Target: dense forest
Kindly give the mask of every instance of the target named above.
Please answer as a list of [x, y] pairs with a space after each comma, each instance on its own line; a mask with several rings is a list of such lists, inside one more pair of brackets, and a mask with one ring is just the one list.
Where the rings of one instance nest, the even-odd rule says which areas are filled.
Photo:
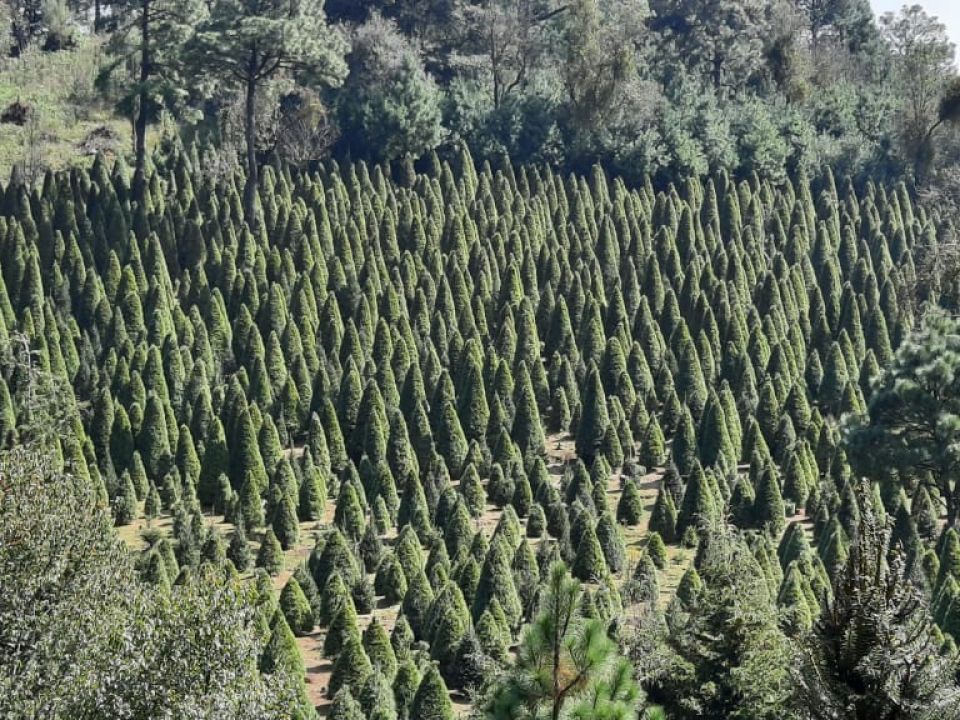
[[[97, 53], [88, 79], [102, 105], [128, 122], [129, 144], [74, 154], [55, 169], [29, 146], [0, 186], [0, 718], [25, 719], [474, 720], [911, 720], [960, 718], [960, 202], [960, 84], [942, 25], [915, 6], [876, 21], [864, 1], [542, 1], [139, 0], [135, 3], [2, 0], [14, 66]], [[23, 86], [0, 124], [29, 130], [53, 100], [32, 105]]]
[[[7, 110], [8, 134], [20, 123], [37, 131], [16, 136], [28, 149], [2, 159], [5, 174], [13, 163], [34, 177], [72, 151], [54, 140], [78, 123], [90, 128], [90, 138], [78, 138], [72, 154], [92, 152], [106, 136], [124, 140], [105, 147], [143, 158], [153, 131], [194, 138], [217, 153], [204, 161], [204, 172], [223, 172], [239, 159], [251, 170], [274, 155], [301, 168], [331, 154], [340, 159], [380, 162], [421, 156], [435, 149], [451, 154], [463, 142], [478, 161], [508, 156], [514, 163], [546, 163], [587, 175], [594, 163], [636, 185], [650, 176], [656, 187], [724, 170], [741, 178], [753, 171], [776, 181], [829, 164], [838, 176], [894, 182], [902, 178], [930, 192], [957, 187], [960, 138], [950, 123], [960, 112], [953, 51], [942, 24], [915, 5], [876, 20], [867, 0], [364, 0], [216, 0], [2, 0], [0, 22], [9, 27], [7, 77], [0, 71], [0, 112]], [[71, 57], [66, 66], [38, 60], [36, 55]], [[105, 103], [125, 124], [96, 112]], [[58, 78], [69, 87], [40, 93]]]

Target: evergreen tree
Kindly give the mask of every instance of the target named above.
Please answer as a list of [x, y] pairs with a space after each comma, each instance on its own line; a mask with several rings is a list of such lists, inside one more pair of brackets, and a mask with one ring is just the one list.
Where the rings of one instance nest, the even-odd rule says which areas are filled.
[[237, 523], [231, 536], [227, 551], [227, 556], [239, 572], [245, 572], [250, 566], [252, 558], [242, 520]]
[[341, 688], [361, 688], [373, 672], [370, 662], [363, 650], [359, 638], [350, 636], [336, 657], [327, 690], [328, 699], [335, 697]]
[[[799, 697], [817, 700], [809, 705], [811, 717], [820, 718], [832, 717], [841, 707], [852, 718], [873, 718], [896, 712], [908, 717], [919, 717], [936, 708], [952, 707], [956, 687], [952, 661], [941, 654], [931, 626], [925, 598], [913, 583], [905, 578], [902, 558], [897, 554], [887, 560], [889, 532], [866, 502], [858, 521], [856, 536], [842, 572], [835, 575], [832, 602], [826, 604], [811, 634], [802, 644], [801, 662], [795, 673]], [[908, 671], [918, 661], [925, 670], [918, 675]], [[859, 481], [857, 490], [862, 498], [867, 491], [867, 484]]]
[[658, 533], [667, 542], [674, 542], [677, 538], [677, 510], [674, 503], [672, 494], [662, 486], [658, 493], [649, 521], [649, 531]]
[[577, 455], [587, 463], [591, 463], [600, 449], [609, 423], [605, 394], [597, 367], [590, 367], [586, 383], [586, 390], [583, 397], [582, 411], [576, 431], [576, 447]]
[[447, 688], [435, 664], [430, 664], [426, 668], [410, 707], [410, 717], [426, 720], [453, 720], [453, 711]]
[[774, 538], [778, 538], [786, 524], [783, 500], [781, 494], [777, 477], [773, 468], [769, 468], [761, 474], [754, 507], [754, 519], [758, 527], [764, 530]]
[[372, 666], [376, 672], [386, 678], [388, 682], [392, 682], [397, 672], [397, 659], [387, 634], [382, 625], [377, 618], [373, 617], [370, 623], [364, 631], [362, 637], [362, 645]]
[[687, 484], [683, 497], [683, 502], [677, 517], [676, 529], [678, 534], [682, 536], [690, 527], [696, 529], [698, 525], [707, 523], [716, 518], [716, 506], [712, 487], [699, 463], [695, 461], [694, 467]]
[[411, 718], [410, 710], [421, 680], [420, 672], [412, 660], [408, 658], [400, 663], [396, 676], [393, 682], [393, 689], [398, 718]]
[[263, 536], [259, 550], [256, 559], [256, 567], [265, 569], [269, 575], [277, 575], [282, 570], [283, 564], [283, 553], [282, 548], [272, 528], [267, 528]]
[[576, 556], [572, 569], [572, 575], [583, 582], [598, 582], [606, 576], [608, 570], [602, 548], [592, 525], [588, 523], [577, 547]]
[[116, 525], [121, 526], [131, 524], [136, 518], [138, 514], [138, 506], [135, 491], [131, 480], [129, 474], [125, 473], [119, 493], [115, 498], [113, 504], [114, 516]]
[[665, 568], [667, 558], [666, 549], [662, 538], [658, 532], [653, 531], [648, 535], [647, 544], [647, 555], [656, 568], [662, 570]]
[[360, 704], [352, 695], [349, 686], [344, 686], [334, 695], [328, 716], [329, 720], [363, 720], [366, 716]]
[[609, 512], [604, 512], [600, 517], [596, 529], [597, 538], [603, 553], [609, 571], [616, 574], [622, 571], [626, 563], [626, 548], [621, 530], [615, 523]]
[[624, 482], [622, 493], [617, 505], [616, 518], [618, 522], [626, 525], [633, 526], [638, 525], [642, 519], [643, 509], [642, 499], [633, 478], [627, 477]]
[[291, 631], [296, 635], [308, 634], [313, 629], [314, 623], [313, 612], [309, 602], [295, 577], [290, 577], [280, 594], [279, 607], [284, 616]]
[[504, 682], [498, 685], [492, 695], [487, 710], [493, 718], [516, 717], [516, 712], [527, 711], [534, 716], [561, 717], [561, 713], [572, 712], [573, 716], [618, 717], [630, 714], [639, 697], [639, 689], [632, 677], [632, 668], [627, 659], [620, 656], [615, 643], [607, 637], [602, 622], [585, 619], [580, 613], [582, 592], [579, 584], [570, 578], [564, 566], [558, 563], [550, 568], [545, 599], [540, 613], [523, 634], [514, 667], [508, 673]]
[[276, 73], [286, 68], [309, 73], [330, 84], [339, 84], [346, 72], [343, 56], [344, 48], [340, 35], [327, 23], [321, 6], [286, 8], [282, 6], [245, 8], [240, 12], [226, 1], [211, 7], [208, 17], [198, 26], [186, 47], [186, 57], [195, 74], [209, 78], [211, 74], [226, 83], [238, 85], [245, 97], [246, 183], [243, 196], [243, 208], [246, 221], [252, 228], [257, 224], [256, 207], [257, 191], [260, 179], [256, 155], [256, 112], [258, 94]]

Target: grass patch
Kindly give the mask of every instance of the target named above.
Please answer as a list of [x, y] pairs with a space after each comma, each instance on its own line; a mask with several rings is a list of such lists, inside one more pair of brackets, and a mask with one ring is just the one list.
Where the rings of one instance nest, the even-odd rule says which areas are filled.
[[75, 48], [58, 52], [47, 53], [31, 47], [21, 58], [0, 58], [0, 112], [17, 100], [31, 107], [32, 117], [26, 125], [4, 124], [0, 127], [0, 177], [5, 182], [15, 164], [25, 166], [28, 176], [37, 175], [47, 169], [58, 169], [91, 162], [93, 158], [82, 146], [85, 139], [95, 130], [106, 127], [116, 139], [116, 150], [122, 152], [131, 146], [131, 130], [128, 122], [115, 116], [109, 104], [94, 88], [94, 82], [103, 61], [103, 50], [99, 39], [81, 35]]

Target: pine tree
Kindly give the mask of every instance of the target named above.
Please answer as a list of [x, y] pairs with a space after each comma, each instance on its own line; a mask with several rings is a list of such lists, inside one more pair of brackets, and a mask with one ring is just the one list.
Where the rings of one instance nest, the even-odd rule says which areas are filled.
[[389, 638], [382, 625], [377, 618], [373, 617], [370, 623], [364, 631], [362, 637], [363, 648], [375, 671], [386, 678], [388, 682], [393, 682], [396, 675], [398, 666], [397, 659]]
[[410, 711], [421, 680], [420, 672], [412, 660], [408, 658], [400, 663], [396, 676], [393, 682], [393, 689], [396, 707], [400, 718], [412, 718]]
[[327, 499], [327, 488], [321, 471], [313, 465], [312, 459], [310, 462], [305, 462], [302, 468], [302, 481], [299, 488], [298, 497], [298, 517], [300, 521], [308, 521], [319, 520], [323, 518]]
[[665, 442], [662, 430], [656, 416], [652, 416], [647, 426], [641, 441], [638, 459], [642, 463], [649, 468], [657, 467], [663, 465], [666, 460]]
[[677, 510], [674, 503], [672, 494], [662, 486], [658, 493], [649, 521], [649, 531], [658, 533], [667, 542], [675, 542], [677, 538]]
[[453, 403], [448, 400], [441, 409], [439, 422], [436, 435], [436, 450], [442, 456], [453, 475], [459, 476], [463, 469], [465, 460], [467, 455], [468, 445]]
[[240, 487], [238, 500], [244, 523], [252, 528], [263, 527], [265, 520], [265, 515], [261, 498], [255, 480], [248, 477]]
[[478, 517], [483, 512], [486, 502], [486, 494], [480, 481], [479, 475], [476, 468], [473, 463], [469, 463], [466, 467], [459, 483], [459, 490], [465, 500], [466, 506], [472, 517]]
[[296, 677], [302, 677], [305, 671], [294, 636], [283, 615], [278, 608], [273, 615], [270, 625], [270, 636], [260, 661], [261, 670], [266, 673], [278, 672], [283, 673], [289, 673]]
[[231, 536], [227, 551], [227, 556], [239, 572], [245, 572], [250, 566], [252, 560], [251, 553], [247, 540], [242, 520], [237, 523]]
[[660, 534], [654, 531], [648, 535], [647, 552], [650, 559], [653, 563], [655, 567], [661, 570], [665, 568], [667, 558], [665, 545]]
[[349, 686], [344, 686], [334, 695], [328, 716], [329, 720], [365, 720], [366, 715], [360, 705], [351, 693]]
[[576, 556], [572, 568], [572, 575], [583, 582], [598, 582], [604, 578], [608, 571], [604, 555], [593, 526], [588, 523], [577, 547]]
[[256, 560], [256, 567], [265, 569], [271, 575], [277, 575], [282, 570], [283, 564], [283, 555], [282, 548], [272, 528], [267, 528], [263, 536]]
[[328, 657], [335, 657], [353, 641], [359, 642], [361, 638], [358, 626], [357, 610], [352, 598], [348, 596], [343, 598], [330, 623], [329, 629], [324, 639], [323, 650], [324, 655]]
[[470, 626], [470, 616], [460, 588], [452, 581], [447, 581], [436, 597], [429, 613], [430, 643], [431, 655], [452, 678], [456, 654], [459, 645]]
[[786, 524], [784, 506], [777, 477], [774, 468], [768, 468], [761, 476], [757, 490], [757, 494], [754, 509], [754, 520], [758, 527], [766, 531], [771, 537], [778, 538]]
[[420, 682], [412, 702], [410, 712], [410, 717], [420, 720], [453, 720], [454, 715], [447, 688], [435, 664], [430, 664], [426, 669]]
[[336, 657], [327, 690], [327, 698], [333, 698], [342, 687], [361, 688], [373, 671], [371, 664], [365, 653], [358, 637], [349, 637], [344, 645], [339, 651]]
[[627, 477], [624, 482], [622, 493], [617, 505], [616, 518], [618, 522], [630, 526], [634, 526], [639, 524], [641, 520], [643, 512], [643, 503], [635, 482], [632, 477]]
[[535, 395], [526, 364], [520, 364], [516, 385], [516, 396], [514, 401], [516, 408], [511, 436], [518, 445], [522, 455], [526, 456], [543, 454], [544, 448], [544, 436]]
[[693, 417], [686, 408], [680, 418], [680, 423], [671, 445], [671, 460], [683, 477], [693, 474], [697, 461], [697, 447]]
[[376, 672], [372, 672], [359, 692], [359, 700], [365, 716], [371, 720], [398, 720], [393, 691], [388, 679]]
[[131, 480], [129, 474], [125, 473], [119, 493], [114, 500], [113, 506], [115, 522], [117, 526], [129, 525], [135, 520], [138, 514], [138, 508], [136, 494]]
[[[493, 691], [486, 711], [494, 718], [509, 718], [525, 712], [533, 716], [558, 718], [571, 711], [572, 716], [595, 717], [621, 717], [631, 714], [640, 692], [633, 678], [629, 661], [619, 655], [616, 644], [608, 638], [602, 621], [585, 619], [581, 611], [581, 587], [568, 576], [565, 566], [558, 563], [550, 567], [545, 600], [538, 618], [524, 631], [515, 665]], [[575, 685], [579, 686], [577, 692], [572, 692]]]
[[626, 563], [626, 548], [622, 534], [609, 512], [601, 513], [596, 529], [597, 538], [600, 545], [609, 571], [616, 574], [622, 571]]
[[279, 606], [292, 632], [296, 635], [304, 635], [312, 631], [314, 624], [313, 612], [309, 602], [295, 577], [290, 577], [280, 594]]
[[297, 513], [293, 498], [287, 494], [282, 494], [272, 513], [271, 527], [283, 550], [289, 550], [297, 544], [299, 537], [299, 527]]
[[712, 488], [704, 472], [696, 460], [683, 497], [683, 502], [678, 514], [676, 528], [678, 535], [683, 535], [689, 527], [696, 529], [698, 525], [709, 522], [716, 517], [716, 506]]
[[[230, 475], [232, 484], [236, 488], [240, 488], [242, 493], [245, 486], [249, 485], [250, 491], [261, 495], [266, 489], [268, 484], [267, 473], [260, 452], [259, 444], [249, 411], [244, 407], [239, 415], [230, 457]], [[250, 518], [246, 518], [251, 528], [260, 525], [249, 522]]]
[[583, 399], [583, 410], [580, 417], [576, 434], [576, 447], [577, 455], [587, 463], [591, 463], [600, 449], [609, 423], [605, 394], [597, 367], [591, 367], [586, 381], [586, 389]]
[[403, 569], [395, 555], [391, 553], [384, 557], [377, 570], [375, 582], [375, 589], [377, 593], [383, 595], [388, 603], [392, 605], [403, 600], [407, 590], [407, 582]]

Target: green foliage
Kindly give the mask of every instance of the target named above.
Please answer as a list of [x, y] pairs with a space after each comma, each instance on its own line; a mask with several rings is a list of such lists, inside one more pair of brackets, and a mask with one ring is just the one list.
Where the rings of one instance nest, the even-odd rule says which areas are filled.
[[280, 594], [279, 606], [292, 632], [296, 635], [308, 634], [312, 629], [315, 623], [312, 608], [299, 583], [295, 577], [290, 577]]
[[[116, 498], [122, 519], [137, 520], [140, 500], [151, 520], [140, 570], [150, 586], [176, 592], [207, 571], [248, 571], [252, 540], [262, 539], [257, 563], [274, 573], [316, 544], [283, 592], [279, 616], [293, 634], [321, 624], [330, 661], [360, 639], [371, 668], [389, 677], [391, 664], [408, 667], [394, 694], [399, 716], [409, 715], [417, 686], [407, 664], [433, 657], [445, 682], [477, 689], [496, 677], [523, 622], [537, 614], [550, 564], [562, 557], [590, 587], [578, 607], [628, 646], [642, 635], [636, 666], [659, 699], [673, 681], [668, 708], [685, 716], [735, 714], [752, 702], [754, 672], [761, 717], [781, 690], [776, 667], [722, 646], [717, 663], [710, 647], [657, 650], [661, 629], [635, 628], [632, 620], [678, 628], [678, 637], [709, 646], [734, 623], [717, 607], [741, 607], [710, 580], [705, 564], [716, 524], [763, 530], [734, 555], [741, 574], [709, 573], [725, 586], [745, 583], [745, 614], [771, 648], [806, 632], [830, 597], [829, 578], [846, 567], [862, 510], [836, 417], [856, 410], [869, 379], [883, 373], [875, 347], [882, 316], [892, 351], [914, 326], [921, 304], [897, 300], [922, 273], [923, 256], [942, 251], [940, 216], [917, 208], [905, 188], [834, 182], [831, 171], [781, 180], [718, 172], [665, 189], [656, 177], [631, 184], [598, 169], [587, 177], [503, 161], [477, 166], [463, 144], [414, 164], [320, 163], [304, 174], [272, 158], [263, 163], [255, 200], [258, 222], [247, 224], [239, 189], [245, 178], [207, 148], [164, 143], [148, 172], [146, 190], [138, 200], [124, 168], [103, 161], [29, 189], [16, 181], [0, 189], [0, 336], [20, 337], [68, 396], [56, 410], [67, 417], [49, 444], [55, 462], [69, 466], [105, 508]], [[948, 531], [934, 550], [942, 492], [936, 472], [891, 466], [878, 474], [868, 503], [894, 517], [911, 574], [930, 591], [944, 633], [956, 632], [954, 540]], [[0, 372], [0, 427], [11, 444], [36, 433], [24, 371], [15, 365]], [[267, 631], [278, 607], [268, 574], [258, 572], [257, 628], [286, 665], [287, 633]], [[555, 398], [566, 399], [575, 437], [543, 437]], [[776, 560], [772, 544], [801, 501], [816, 540], [788, 528]], [[369, 715], [384, 695], [383, 683], [364, 681], [351, 690]], [[401, 616], [389, 647], [366, 615], [380, 610]], [[654, 480], [657, 498], [645, 528], [639, 478]], [[235, 525], [227, 550], [201, 506]], [[578, 5], [596, 26], [589, 55], [613, 29]], [[747, 632], [733, 640], [763, 656], [769, 648]], [[949, 375], [950, 365], [924, 361], [923, 373]], [[932, 443], [920, 461], [951, 452]], [[663, 566], [669, 542], [686, 545]], [[615, 512], [610, 497], [619, 478], [623, 490]], [[568, 78], [580, 100], [588, 89]]]
[[[792, 658], [787, 640], [778, 627], [778, 613], [763, 572], [743, 538], [728, 530], [709, 533], [700, 550], [697, 573], [690, 569], [676, 595], [682, 604], [667, 620], [671, 630], [664, 638], [665, 648], [670, 658], [663, 669], [667, 671], [659, 682], [666, 712], [682, 717], [702, 716], [711, 717], [781, 717], [790, 695], [789, 676]], [[735, 616], [739, 622], [729, 622]]]
[[358, 637], [349, 637], [337, 655], [326, 694], [331, 698], [335, 697], [339, 690], [344, 687], [361, 688], [373, 672], [370, 662], [365, 653]]
[[622, 717], [631, 713], [641, 693], [633, 678], [631, 664], [618, 653], [615, 643], [606, 636], [601, 622], [584, 618], [580, 613], [581, 587], [569, 575], [565, 567], [558, 563], [550, 568], [545, 594], [539, 614], [523, 634], [515, 662], [502, 683], [497, 686], [489, 702], [488, 713], [495, 718], [516, 717], [516, 713], [525, 711], [537, 716], [559, 717], [569, 711], [572, 717]]
[[639, 524], [641, 520], [643, 512], [643, 508], [642, 499], [633, 478], [627, 477], [624, 482], [622, 494], [617, 506], [617, 521], [625, 525], [634, 526]]
[[245, 137], [247, 144], [247, 183], [244, 195], [244, 210], [247, 222], [254, 223], [254, 203], [258, 177], [255, 142], [256, 120], [255, 114], [257, 89], [279, 71], [287, 69], [327, 84], [339, 84], [346, 70], [343, 59], [344, 43], [339, 33], [326, 23], [321, 3], [292, 6], [274, 5], [245, 6], [230, 0], [224, 0], [211, 6], [208, 15], [196, 28], [185, 48], [185, 58], [194, 75], [207, 83], [220, 82], [237, 86], [243, 90], [246, 99], [245, 120]]
[[[955, 658], [941, 654], [932, 628], [926, 598], [913, 582], [906, 579], [902, 556], [898, 553], [886, 560], [889, 532], [866, 502], [858, 520], [856, 537], [844, 566], [834, 577], [832, 602], [826, 605], [812, 633], [803, 641], [800, 664], [795, 673], [799, 699], [808, 703], [809, 717], [824, 718], [834, 715], [840, 707], [853, 708], [852, 718], [880, 717], [895, 707], [907, 717], [921, 717], [932, 711], [953, 712], [956, 704]], [[909, 672], [903, 662], [920, 664], [926, 669], [920, 675]], [[857, 495], [864, 501], [868, 491], [866, 483], [859, 482]]]
[[409, 40], [402, 35], [394, 24], [378, 16], [373, 16], [356, 29], [351, 40], [348, 75], [343, 87], [338, 108], [341, 124], [347, 131], [341, 141], [356, 156], [368, 157], [374, 160], [391, 160], [409, 155], [417, 157], [437, 146], [441, 138], [440, 92], [431, 76], [425, 72], [421, 59]]
[[268, 528], [263, 535], [256, 559], [256, 567], [265, 569], [269, 575], [277, 575], [282, 570], [283, 564], [283, 552], [282, 547], [272, 528]]
[[957, 339], [960, 334], [960, 321], [934, 313], [926, 317], [922, 326], [904, 343], [871, 399], [864, 423], [851, 428], [847, 441], [849, 455], [861, 471], [881, 479], [894, 470], [904, 479], [916, 478], [923, 473], [930, 473], [947, 507], [948, 522], [952, 523], [960, 512], [960, 506], [953, 490], [958, 463], [954, 456], [955, 438], [960, 437], [960, 397], [956, 377], [960, 367], [960, 346]]
[[655, 567], [661, 570], [665, 568], [667, 559], [666, 550], [662, 537], [656, 531], [652, 531], [648, 536], [647, 549], [647, 554]]
[[430, 664], [426, 669], [420, 682], [412, 702], [410, 712], [410, 718], [422, 718], [426, 720], [452, 720], [454, 716], [447, 688], [435, 664]]

